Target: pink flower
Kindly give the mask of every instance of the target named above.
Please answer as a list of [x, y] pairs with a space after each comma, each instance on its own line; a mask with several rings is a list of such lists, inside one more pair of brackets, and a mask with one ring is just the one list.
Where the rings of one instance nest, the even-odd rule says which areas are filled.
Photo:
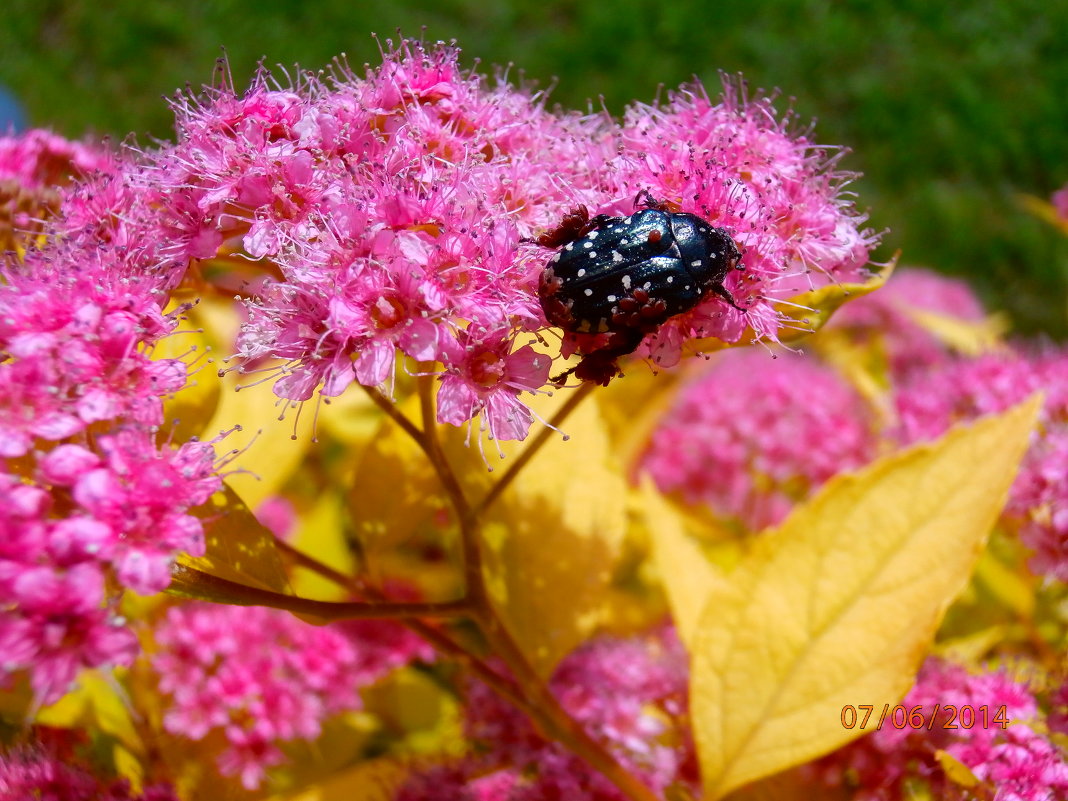
[[185, 382], [185, 365], [177, 360], [151, 361], [137, 346], [160, 338], [172, 325], [160, 312], [157, 300], [142, 288], [131, 286], [119, 273], [96, 272], [93, 264], [66, 265], [62, 260], [72, 253], [35, 254], [20, 271], [9, 271], [0, 287], [0, 347], [9, 356], [0, 366], [0, 405], [4, 421], [0, 426], [0, 455], [23, 456], [36, 439], [62, 440], [83, 430], [91, 424], [125, 417], [152, 426], [162, 422], [162, 397], [181, 388]]
[[746, 326], [774, 342], [783, 319], [775, 303], [794, 294], [834, 281], [862, 279], [876, 236], [862, 227], [864, 220], [842, 190], [852, 175], [833, 170], [837, 159], [802, 135], [792, 134], [789, 114], [779, 119], [770, 96], [747, 96], [744, 86], [725, 83], [721, 103], [713, 104], [701, 86], [683, 87], [662, 106], [635, 105], [628, 110], [622, 130], [622, 149], [610, 172], [616, 197], [629, 200], [642, 190], [680, 204], [682, 211], [692, 212], [731, 232], [743, 253], [739, 271], [727, 277], [726, 287], [747, 311], [744, 315], [712, 296], [692, 311], [672, 319], [645, 342], [656, 363], [669, 367], [678, 360], [678, 344], [687, 338], [715, 336], [731, 343], [738, 340]]
[[894, 398], [899, 418], [895, 436], [904, 444], [938, 437], [954, 423], [970, 421], [984, 414], [1002, 411], [1041, 390], [1047, 399], [1040, 416], [1040, 435], [1035, 437], [1010, 493], [1005, 518], [1019, 528], [1021, 540], [1033, 550], [1032, 570], [1068, 582], [1068, 486], [1063, 479], [1068, 472], [1068, 357], [1062, 350], [1047, 349], [1031, 354], [1009, 350], [966, 360], [955, 360], [927, 372], [915, 374], [900, 386]]
[[104, 606], [104, 584], [102, 572], [95, 564], [84, 562], [62, 571], [43, 566], [27, 567], [10, 562], [0, 562], [0, 651], [3, 655], [3, 673], [27, 669], [31, 670], [31, 685], [37, 697], [45, 703], [51, 703], [65, 693], [80, 668], [130, 664], [137, 651], [137, 642], [132, 633], [118, 623]]
[[0, 136], [0, 179], [13, 179], [26, 189], [53, 188], [66, 184], [80, 176], [99, 171], [110, 171], [113, 167], [113, 156], [97, 144], [73, 142], [51, 132], [41, 129], [35, 129], [16, 135]]
[[708, 504], [719, 516], [736, 521], [752, 532], [781, 521], [789, 510], [832, 476], [866, 463], [875, 453], [875, 439], [866, 411], [858, 395], [831, 371], [810, 359], [786, 353], [773, 358], [762, 350], [748, 349], [723, 354], [684, 388], [652, 438], [639, 469], [648, 471], [663, 492], [678, 492], [687, 502]]
[[506, 330], [489, 331], [469, 329], [458, 336], [458, 353], [447, 363], [438, 394], [438, 421], [459, 426], [481, 414], [492, 440], [521, 440], [525, 437], [533, 418], [532, 412], [517, 398], [521, 391], [535, 392], [547, 382], [552, 359], [528, 346], [513, 350], [513, 343]]
[[[697, 785], [695, 756], [686, 725], [687, 657], [672, 630], [664, 629], [630, 639], [601, 638], [585, 645], [567, 658], [555, 672], [550, 686], [566, 710], [596, 738], [609, 747], [624, 765], [657, 791], [677, 783], [692, 789]], [[545, 741], [524, 716], [479, 683], [471, 684], [466, 701], [467, 735], [476, 746], [475, 755], [460, 763], [413, 774], [399, 794], [398, 801], [434, 801], [457, 798], [479, 801], [536, 801], [550, 797], [580, 801], [621, 801], [619, 790], [558, 744]]]
[[1067, 186], [1053, 193], [1051, 199], [1055, 212], [1062, 221], [1068, 223], [1068, 186]]
[[109, 527], [116, 541], [110, 555], [122, 584], [143, 594], [161, 591], [170, 582], [170, 565], [176, 552], [185, 552], [198, 557], [204, 553], [203, 528], [199, 519], [184, 513], [187, 509], [201, 505], [222, 485], [214, 470], [214, 450], [209, 443], [189, 442], [174, 451], [168, 447], [160, 451], [143, 431], [127, 429], [99, 439], [99, 446], [106, 460], [103, 465], [82, 475], [73, 487], [73, 497], [93, 518]]
[[415, 658], [432, 656], [425, 645], [393, 623], [378, 621], [357, 622], [340, 627], [316, 627], [301, 622], [287, 613], [267, 609], [191, 604], [170, 609], [156, 632], [157, 651], [152, 659], [161, 691], [171, 698], [163, 720], [167, 730], [199, 741], [213, 731], [222, 733], [228, 745], [216, 763], [224, 775], [238, 776], [247, 789], [257, 789], [265, 778], [267, 769], [284, 761], [279, 745], [289, 740], [318, 738], [324, 721], [334, 715], [360, 708], [358, 689]]
[[169, 784], [155, 784], [144, 788], [143, 794], [132, 794], [127, 780], [109, 779], [98, 775], [97, 771], [69, 746], [61, 747], [54, 742], [57, 738], [53, 737], [51, 743], [34, 747], [21, 747], [0, 753], [0, 796], [9, 801], [84, 801], [91, 798], [100, 801], [178, 801], [177, 793]]
[[[924, 665], [913, 688], [900, 703], [908, 713], [920, 706], [926, 722], [932, 714], [938, 716], [931, 726], [884, 727], [803, 769], [813, 781], [850, 790], [862, 801], [885, 801], [908, 797], [906, 782], [922, 780], [935, 797], [963, 798], [966, 794], [946, 776], [935, 758], [936, 749], [944, 750], [968, 767], [993, 797], [1023, 801], [1055, 801], [1068, 792], [1068, 765], [1063, 754], [1027, 724], [1039, 717], [1038, 707], [1031, 691], [1002, 672], [970, 673], [961, 667], [932, 659]], [[951, 719], [953, 709], [962, 717]], [[984, 725], [982, 708], [987, 709]]]

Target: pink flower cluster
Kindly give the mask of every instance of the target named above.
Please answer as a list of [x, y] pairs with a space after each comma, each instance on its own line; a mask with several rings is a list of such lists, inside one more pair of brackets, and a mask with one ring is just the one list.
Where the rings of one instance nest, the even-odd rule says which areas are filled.
[[[936, 758], [936, 750], [943, 750], [970, 769], [993, 798], [1009, 801], [1056, 801], [1068, 796], [1068, 762], [1065, 755], [1033, 726], [1041, 718], [1036, 700], [1027, 687], [1000, 671], [972, 674], [960, 666], [933, 659], [924, 665], [913, 688], [901, 702], [907, 711], [922, 706], [925, 722], [924, 726], [896, 728], [888, 725], [803, 769], [811, 780], [833, 787], [851, 789], [857, 801], [891, 801], [911, 797], [905, 784], [918, 779], [927, 784], [935, 798], [960, 799], [985, 796], [967, 793], [946, 776]], [[973, 726], [961, 725], [946, 708], [979, 710], [984, 705], [989, 709], [988, 726], [983, 726], [978, 715]], [[1009, 723], [1006, 728], [993, 720], [1003, 706]], [[936, 715], [933, 726], [927, 729], [932, 715]]]
[[670, 200], [731, 230], [745, 252], [742, 272], [731, 278], [731, 289], [750, 306], [745, 315], [714, 299], [667, 325], [646, 344], [658, 363], [675, 363], [682, 340], [698, 335], [737, 340], [748, 323], [761, 335], [774, 339], [781, 321], [775, 301], [810, 285], [860, 276], [874, 241], [840, 191], [847, 176], [833, 171], [833, 160], [776, 116], [770, 98], [749, 98], [731, 86], [717, 105], [698, 88], [681, 92], [664, 107], [634, 106], [621, 126], [605, 116], [550, 113], [539, 95], [459, 69], [457, 49], [406, 42], [386, 53], [384, 66], [360, 76], [339, 64], [326, 80], [305, 74], [290, 87], [278, 87], [263, 73], [243, 96], [215, 88], [199, 101], [178, 100], [179, 143], [151, 155], [141, 178], [162, 206], [177, 261], [237, 253], [266, 265], [262, 277], [249, 285], [248, 322], [241, 333], [240, 353], [253, 368], [264, 357], [286, 361], [274, 389], [282, 397], [303, 402], [317, 391], [333, 397], [353, 383], [389, 387], [401, 354], [425, 371], [440, 363], [439, 420], [460, 426], [477, 417], [495, 439], [523, 439], [534, 419], [519, 395], [545, 387], [552, 358], [529, 344], [546, 325], [536, 294], [537, 277], [549, 254], [528, 238], [556, 224], [569, 209], [583, 203], [594, 213], [629, 213], [639, 190]]
[[812, 359], [788, 353], [773, 356], [762, 350], [748, 349], [724, 353], [680, 391], [679, 397], [653, 436], [639, 468], [649, 473], [663, 492], [678, 492], [686, 502], [708, 505], [719, 517], [739, 523], [751, 532], [780, 522], [792, 507], [836, 473], [866, 464], [875, 453], [876, 439], [859, 395], [832, 371]]
[[414, 659], [432, 659], [433, 653], [427, 645], [395, 623], [379, 621], [358, 622], [339, 627], [317, 627], [301, 622], [288, 613], [268, 609], [192, 604], [170, 609], [155, 633], [157, 649], [151, 662], [159, 675], [159, 689], [170, 697], [163, 721], [167, 731], [199, 741], [213, 731], [221, 731], [228, 745], [218, 756], [217, 766], [223, 775], [238, 776], [247, 789], [256, 789], [264, 780], [267, 769], [285, 761], [279, 744], [296, 739], [314, 740], [320, 733], [323, 721], [333, 715], [360, 708], [359, 688]]
[[73, 142], [46, 130], [35, 129], [16, 136], [0, 136], [0, 181], [11, 180], [25, 189], [55, 188], [96, 172], [112, 171], [115, 158], [107, 151], [95, 144]]
[[131, 792], [128, 782], [120, 779], [104, 780], [66, 748], [36, 746], [32, 748], [22, 748], [0, 753], [0, 797], [8, 801], [85, 801], [90, 798], [99, 801], [179, 801], [173, 788], [165, 784], [146, 786], [141, 794]]
[[726, 287], [747, 311], [744, 315], [713, 299], [670, 321], [645, 341], [644, 351], [659, 365], [669, 367], [678, 361], [681, 342], [693, 337], [714, 337], [736, 343], [747, 326], [763, 338], [776, 342], [782, 320], [777, 301], [829, 283], [863, 280], [868, 274], [865, 268], [878, 237], [861, 227], [865, 218], [855, 210], [843, 188], [853, 175], [834, 170], [839, 154], [831, 154], [801, 134], [793, 134], [791, 115], [779, 118], [771, 96], [749, 96], [743, 82], [735, 85], [725, 81], [722, 101], [714, 105], [699, 84], [670, 94], [665, 106], [637, 104], [628, 110], [620, 134], [619, 154], [609, 166], [612, 193], [625, 199], [646, 188], [659, 198], [680, 199], [683, 210], [693, 212], [730, 231], [743, 253], [739, 271], [727, 277]]
[[[676, 782], [697, 788], [697, 765], [686, 722], [688, 669], [685, 652], [671, 629], [664, 629], [631, 639], [604, 638], [590, 642], [569, 656], [553, 675], [551, 688], [565, 710], [595, 738], [608, 747], [628, 770], [659, 792]], [[536, 801], [549, 798], [573, 799], [577, 801], [621, 801], [619, 790], [560, 745], [543, 740], [523, 715], [502, 701], [483, 684], [472, 683], [465, 702], [467, 736], [475, 749], [466, 761], [414, 774], [398, 796], [398, 801], [434, 801], [460, 798], [475, 801]]]
[[930, 312], [961, 321], [977, 323], [986, 317], [985, 310], [966, 282], [916, 268], [903, 268], [895, 271], [890, 280], [879, 291], [845, 304], [829, 322], [828, 328], [846, 331], [854, 343], [871, 347], [884, 354], [892, 377], [897, 383], [912, 374], [938, 367], [950, 357], [952, 351], [916, 320], [914, 312]]
[[[163, 421], [162, 400], [185, 385], [186, 365], [178, 359], [152, 359], [149, 348], [176, 325], [160, 311], [165, 298], [160, 275], [135, 262], [126, 249], [72, 228], [67, 239], [48, 241], [0, 265], [0, 460], [0, 648], [3, 676], [28, 669], [38, 700], [53, 701], [65, 691], [80, 667], [128, 664], [136, 651], [136, 641], [115, 610], [116, 590], [124, 586], [142, 593], [159, 592], [169, 583], [169, 566], [176, 552], [203, 553], [202, 524], [186, 511], [204, 502], [218, 487], [212, 446], [194, 442], [177, 447], [158, 443], [156, 433]], [[112, 164], [105, 158], [80, 160], [53, 141], [31, 132], [22, 148], [5, 139], [0, 153], [24, 155], [38, 170], [18, 177], [28, 182], [54, 179], [38, 171], [65, 157], [84, 169]], [[77, 188], [66, 196], [74, 204], [83, 189]]]
[[1046, 395], [1040, 418], [1039, 430], [1026, 456], [1011, 491], [1005, 516], [1019, 528], [1022, 542], [1034, 551], [1031, 569], [1060, 581], [1068, 581], [1068, 453], [1068, 352], [1048, 347], [1033, 353], [1009, 350], [976, 358], [951, 361], [903, 382], [894, 398], [899, 418], [897, 438], [906, 443], [938, 437], [953, 424], [1003, 410], [1041, 390]]
[[1057, 215], [1063, 222], [1068, 223], [1068, 186], [1066, 186], [1053, 193], [1051, 198], [1052, 204]]
[[0, 136], [0, 252], [21, 250], [34, 244], [35, 237], [47, 231], [47, 221], [59, 211], [64, 191], [71, 183], [98, 172], [110, 172], [116, 167], [113, 154], [98, 146], [72, 142], [47, 131], [38, 129], [16, 136]]

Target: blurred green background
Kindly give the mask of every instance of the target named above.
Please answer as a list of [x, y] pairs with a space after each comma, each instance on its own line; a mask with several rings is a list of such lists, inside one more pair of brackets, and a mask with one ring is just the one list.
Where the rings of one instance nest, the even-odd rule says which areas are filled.
[[32, 125], [49, 126], [68, 136], [137, 133], [141, 142], [171, 136], [170, 112], [161, 97], [184, 85], [209, 82], [215, 60], [225, 46], [237, 86], [245, 84], [258, 60], [317, 69], [343, 51], [354, 65], [379, 59], [371, 32], [394, 39], [398, 28], [408, 35], [459, 41], [467, 64], [515, 64], [510, 75], [554, 87], [551, 98], [564, 106], [584, 109], [590, 97], [618, 115], [629, 100], [652, 101], [661, 84], [671, 88], [697, 74], [716, 95], [719, 70], [744, 73], [752, 87], [780, 88], [803, 120], [817, 118], [816, 139], [852, 148], [842, 166], [865, 174], [853, 186], [875, 229], [889, 229], [877, 257], [884, 260], [900, 247], [904, 264], [923, 265], [970, 279], [990, 307], [1008, 310], [1018, 332], [1068, 336], [1068, 240], [1020, 208], [1019, 192], [1046, 197], [1068, 180], [1068, 3], [1028, 0], [981, 2], [762, 0], [735, 3], [694, 0], [538, 0], [326, 0], [322, 2], [113, 0], [108, 3], [17, 0], [7, 3], [0, 31], [0, 81], [22, 98]]

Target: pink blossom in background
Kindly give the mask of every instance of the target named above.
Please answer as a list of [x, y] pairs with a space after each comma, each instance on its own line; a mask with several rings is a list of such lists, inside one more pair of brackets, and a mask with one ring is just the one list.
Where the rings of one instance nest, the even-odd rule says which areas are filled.
[[980, 323], [986, 315], [980, 301], [966, 282], [918, 268], [900, 268], [895, 271], [885, 286], [878, 291], [851, 301], [838, 310], [828, 324], [829, 328], [847, 331], [852, 341], [858, 344], [877, 343], [885, 350], [891, 375], [894, 380], [903, 380], [913, 373], [935, 367], [953, 356], [948, 347], [916, 321], [910, 311], [930, 312], [967, 322]]
[[1068, 223], [1068, 186], [1067, 186], [1053, 193], [1051, 200], [1053, 206], [1056, 213], [1061, 220]]
[[46, 130], [36, 129], [22, 133], [0, 136], [0, 252], [17, 252], [40, 246], [42, 234], [49, 230], [50, 221], [60, 210], [66, 195], [76, 183], [98, 173], [112, 173], [116, 168], [116, 157], [106, 146], [85, 142], [72, 142]]
[[[801, 769], [811, 781], [852, 792], [856, 801], [897, 801], [912, 797], [908, 783], [918, 779], [928, 784], [935, 797], [962, 800], [981, 796], [967, 794], [946, 777], [935, 757], [935, 750], [944, 750], [968, 767], [998, 799], [1017, 801], [1057, 801], [1068, 795], [1068, 765], [1059, 751], [1035, 727], [1041, 713], [1030, 690], [1001, 671], [970, 673], [963, 667], [930, 658], [921, 670], [915, 685], [900, 703], [908, 711], [922, 706], [925, 722], [937, 714], [933, 728], [887, 725], [834, 753]], [[974, 710], [976, 714], [972, 727], [953, 720], [947, 706]], [[992, 720], [1003, 705], [1010, 724], [1006, 729]], [[980, 709], [985, 704], [988, 708], [988, 725], [983, 727]]]
[[869, 415], [857, 393], [836, 374], [812, 359], [788, 353], [773, 355], [756, 348], [723, 353], [685, 385], [653, 436], [638, 469], [649, 473], [661, 491], [679, 494], [688, 503], [707, 504], [719, 517], [735, 520], [751, 532], [780, 522], [791, 508], [835, 474], [864, 465], [876, 454], [876, 440]]
[[[672, 629], [664, 628], [642, 636], [624, 639], [604, 637], [585, 644], [563, 661], [552, 678], [551, 688], [565, 709], [595, 738], [608, 747], [626, 768], [659, 792], [675, 782], [694, 790], [698, 784], [696, 761], [686, 722], [688, 660]], [[523, 714], [504, 702], [482, 683], [471, 683], [465, 705], [467, 735], [474, 745], [473, 755], [467, 761], [414, 773], [397, 796], [398, 801], [442, 801], [460, 798], [476, 801], [537, 801], [551, 797], [579, 801], [620, 801], [623, 797], [613, 785], [559, 745], [543, 739]]]
[[44, 129], [33, 129], [16, 135], [0, 136], [0, 181], [12, 180], [25, 189], [56, 188], [95, 172], [108, 172], [114, 167], [114, 156], [98, 143], [74, 142]]
[[127, 781], [118, 779], [104, 779], [94, 773], [91, 767], [72, 753], [70, 747], [60, 748], [51, 744], [20, 747], [0, 752], [0, 797], [8, 801], [138, 801], [178, 801], [178, 795], [170, 785], [157, 783], [145, 787], [140, 795], [132, 792]]
[[1068, 353], [1059, 349], [1047, 348], [1031, 353], [1009, 350], [966, 360], [956, 360], [914, 376], [899, 387], [894, 398], [898, 416], [897, 440], [905, 444], [939, 437], [954, 423], [969, 422], [984, 414], [1000, 412], [1040, 391], [1046, 396], [1039, 420], [1039, 434], [1034, 437], [1012, 488], [1004, 517], [1019, 527], [1021, 541], [1035, 553], [1029, 565], [1036, 572], [1061, 581], [1068, 581], [1068, 452]]
[[277, 538], [283, 540], [287, 540], [294, 530], [298, 521], [297, 513], [292, 503], [282, 495], [274, 495], [264, 500], [255, 511], [256, 519]]
[[164, 714], [164, 727], [171, 733], [198, 740], [213, 732], [221, 732], [228, 743], [216, 762], [221, 774], [239, 777], [246, 789], [256, 789], [264, 782], [267, 771], [285, 760], [279, 746], [287, 741], [317, 738], [327, 718], [362, 707], [358, 690], [414, 659], [433, 657], [427, 646], [394, 622], [364, 621], [319, 628], [302, 622], [286, 612], [261, 608], [189, 604], [171, 609], [155, 631], [156, 649], [151, 661], [159, 677], [159, 689], [170, 698]]

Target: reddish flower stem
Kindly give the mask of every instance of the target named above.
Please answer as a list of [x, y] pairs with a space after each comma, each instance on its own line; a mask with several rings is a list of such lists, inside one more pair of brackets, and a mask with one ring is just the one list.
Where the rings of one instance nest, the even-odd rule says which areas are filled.
[[[428, 641], [439, 652], [448, 655], [465, 665], [487, 685], [502, 697], [529, 715], [533, 715], [533, 709], [512, 681], [498, 673], [452, 638], [444, 631], [418, 618], [402, 618], [397, 621]], [[374, 601], [385, 601], [380, 593], [356, 579], [339, 572], [280, 540], [276, 540], [276, 547], [295, 563], [316, 573], [358, 596]]]
[[[472, 605], [471, 614], [496, 655], [503, 659], [516, 679], [526, 702], [519, 707], [528, 714], [546, 737], [557, 741], [582, 758], [615, 785], [630, 801], [658, 801], [657, 796], [620, 765], [616, 759], [564, 710], [547, 685], [537, 673], [509, 632], [491, 602], [485, 581], [482, 564], [480, 514], [515, 477], [547, 440], [551, 429], [547, 428], [537, 436], [476, 509], [472, 508], [438, 441], [433, 399], [429, 381], [422, 379], [419, 387], [425, 439], [424, 448], [457, 514], [461, 536], [467, 601]], [[591, 392], [585, 384], [564, 405], [554, 418], [554, 423], [562, 421]]]
[[262, 606], [311, 615], [327, 620], [402, 618], [454, 618], [472, 614], [473, 606], [468, 599], [430, 603], [408, 603], [388, 601], [327, 602], [292, 596], [246, 585], [209, 574], [179, 563], [174, 565], [171, 571], [172, 583], [169, 589], [172, 593], [206, 599], [212, 602], [243, 606]]
[[548, 426], [543, 427], [532, 439], [526, 449], [516, 458], [475, 509], [475, 514], [478, 518], [488, 509], [514, 480], [552, 435], [558, 433], [557, 429], [582, 401], [589, 396], [596, 385], [591, 382], [584, 382], [571, 395], [549, 422]]

